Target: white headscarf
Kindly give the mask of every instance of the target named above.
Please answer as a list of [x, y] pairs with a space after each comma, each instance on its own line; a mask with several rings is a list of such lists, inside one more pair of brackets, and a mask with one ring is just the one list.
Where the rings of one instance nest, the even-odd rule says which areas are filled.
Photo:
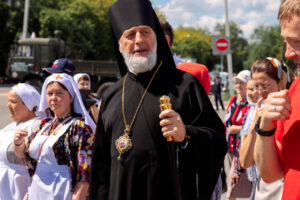
[[[12, 90], [16, 92], [16, 94], [20, 97], [22, 101], [29, 110], [32, 111], [35, 107], [38, 108], [40, 101], [41, 96], [39, 92], [32, 86], [28, 84], [24, 83], [18, 83], [18, 84], [12, 87]], [[42, 114], [38, 112], [35, 112], [36, 116], [38, 116], [42, 117]]]
[[79, 73], [73, 76], [73, 77], [76, 83], [78, 84], [79, 79], [83, 77], [84, 76], [88, 77], [89, 81], [89, 88], [91, 88], [91, 83], [90, 76], [86, 73]]
[[67, 74], [62, 73], [60, 74], [53, 74], [46, 79], [43, 85], [41, 96], [41, 100], [39, 108], [39, 111], [46, 111], [47, 108], [49, 108], [46, 97], [46, 90], [49, 83], [54, 82], [58, 82], [66, 87], [68, 91], [73, 99], [73, 108], [74, 112], [75, 112], [82, 115], [83, 118], [84, 116], [85, 122], [86, 124], [90, 126], [93, 131], [94, 132], [95, 132], [96, 126], [94, 122], [86, 110], [79, 91], [77, 85], [74, 80], [71, 76]]

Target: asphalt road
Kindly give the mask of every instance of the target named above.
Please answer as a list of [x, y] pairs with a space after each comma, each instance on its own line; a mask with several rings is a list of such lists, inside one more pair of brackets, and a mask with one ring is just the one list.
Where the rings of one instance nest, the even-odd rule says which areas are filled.
[[6, 107], [8, 98], [7, 99], [7, 94], [12, 85], [0, 85], [0, 129], [4, 128], [7, 125], [13, 121], [14, 120], [11, 120], [9, 116], [10, 116], [8, 108]]

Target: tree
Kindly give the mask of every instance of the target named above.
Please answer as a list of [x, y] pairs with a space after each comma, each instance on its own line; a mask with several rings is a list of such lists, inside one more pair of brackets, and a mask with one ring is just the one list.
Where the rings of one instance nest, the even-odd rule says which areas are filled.
[[115, 1], [101, 0], [103, 1], [87, 0], [75, 0], [67, 4], [65, 3], [61, 5], [59, 9], [45, 8], [40, 11], [40, 16], [39, 21], [41, 26], [40, 33], [41, 36], [46, 37], [53, 35], [54, 30], [59, 29], [63, 32], [62, 38], [68, 42], [75, 42], [83, 45], [86, 59], [93, 59], [110, 60], [114, 58], [114, 56], [111, 36], [107, 13], [109, 7]]
[[10, 51], [10, 48], [14, 41], [18, 32], [21, 32], [22, 23], [23, 15], [22, 17], [23, 5], [23, 1], [11, 0], [9, 5], [8, 1], [2, 1], [4, 0], [0, 1], [0, 30], [1, 28], [0, 37], [0, 61], [1, 59], [0, 66], [0, 76], [4, 76], [5, 74], [5, 70], [7, 66], [8, 59], [8, 55]]
[[[244, 65], [244, 60], [247, 59], [247, 45], [248, 43], [246, 39], [242, 36], [243, 32], [235, 22], [230, 22], [230, 36], [231, 48], [232, 60], [233, 68], [233, 72], [238, 72], [244, 69], [249, 67], [245, 66]], [[215, 27], [215, 32], [220, 36], [225, 36], [225, 26], [224, 24], [220, 24], [218, 23]], [[225, 60], [228, 58], [224, 59]]]
[[181, 26], [174, 30], [174, 41], [172, 49], [175, 53], [183, 57], [188, 58], [195, 58], [197, 63], [205, 64], [208, 68], [208, 69], [212, 69], [212, 68], [215, 63], [212, 56], [211, 39], [211, 37], [208, 31], [203, 29], [198, 29], [190, 27], [181, 27]]
[[283, 60], [288, 63], [288, 64], [291, 68], [295, 68], [295, 67], [292, 61], [286, 59], [284, 55], [285, 47], [280, 34], [280, 26], [278, 25], [262, 25], [255, 29], [253, 34], [251, 36], [251, 41], [252, 41], [248, 46], [248, 50], [249, 54], [248, 58], [245, 62], [245, 66], [246, 65], [250, 67], [257, 59], [259, 59], [267, 57], [275, 57], [279, 59]]
[[[62, 39], [70, 43], [76, 43], [81, 45], [84, 51], [85, 59], [110, 60], [114, 59], [114, 51], [112, 43], [110, 28], [108, 20], [108, 8], [117, 0], [30, 0], [28, 32], [35, 32], [38, 37], [54, 37], [54, 30], [62, 30]], [[9, 49], [13, 42], [18, 39], [22, 31], [24, 0], [10, 0], [11, 5], [8, 5], [7, 1], [0, 1], [1, 23], [3, 23], [2, 31], [3, 37], [0, 38], [0, 55], [4, 55], [5, 59], [7, 60]], [[2, 51], [1, 46], [4, 42], [6, 45]], [[6, 65], [5, 66], [0, 68], [1, 69], [5, 69]], [[6, 11], [10, 11], [7, 16]]]

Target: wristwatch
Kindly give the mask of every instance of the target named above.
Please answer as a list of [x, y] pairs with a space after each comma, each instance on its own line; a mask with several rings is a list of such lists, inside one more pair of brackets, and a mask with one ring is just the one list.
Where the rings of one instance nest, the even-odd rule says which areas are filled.
[[269, 131], [265, 131], [260, 129], [259, 127], [261, 119], [261, 116], [260, 116], [257, 121], [255, 125], [255, 130], [259, 135], [264, 136], [273, 136], [275, 132], [276, 128], [276, 127], [273, 129]]

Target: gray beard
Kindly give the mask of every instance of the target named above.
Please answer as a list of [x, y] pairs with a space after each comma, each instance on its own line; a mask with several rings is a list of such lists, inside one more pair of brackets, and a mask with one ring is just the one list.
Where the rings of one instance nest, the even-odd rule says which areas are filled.
[[[151, 52], [149, 52], [147, 56], [133, 56], [132, 54], [128, 54], [128, 53], [124, 51], [120, 51], [123, 56], [125, 63], [127, 66], [130, 72], [137, 74], [145, 72], [150, 71], [153, 69], [156, 64], [157, 58], [157, 43], [155, 43]], [[122, 49], [122, 45], [121, 48], [119, 49]]]

